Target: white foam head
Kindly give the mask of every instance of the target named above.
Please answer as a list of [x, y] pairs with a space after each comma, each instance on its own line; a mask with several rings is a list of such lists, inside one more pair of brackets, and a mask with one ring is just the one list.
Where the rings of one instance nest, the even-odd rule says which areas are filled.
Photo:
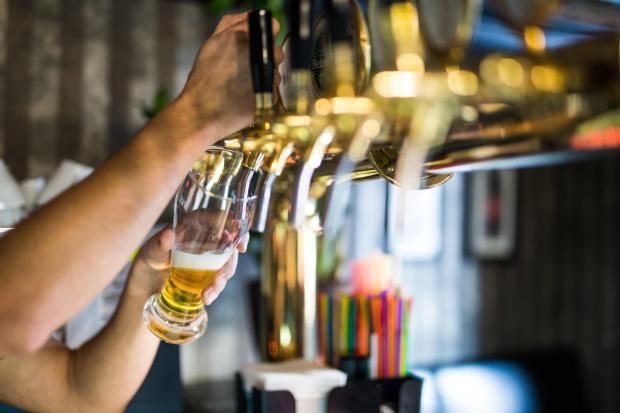
[[202, 270], [218, 270], [222, 268], [228, 260], [232, 254], [233, 249], [230, 248], [220, 254], [216, 254], [211, 252], [200, 254], [194, 254], [181, 251], [175, 249], [172, 252], [171, 263], [173, 267], [182, 268]]

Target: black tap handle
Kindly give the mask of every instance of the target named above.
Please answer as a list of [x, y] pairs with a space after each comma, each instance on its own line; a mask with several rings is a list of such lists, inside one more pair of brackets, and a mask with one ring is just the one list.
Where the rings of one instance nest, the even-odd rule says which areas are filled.
[[310, 65], [310, 51], [311, 29], [311, 0], [291, 0], [286, 3], [286, 9], [289, 32], [291, 70], [300, 69], [309, 69]]
[[349, 41], [349, 37], [351, 21], [350, 18], [351, 8], [349, 0], [332, 0], [327, 2], [328, 18], [331, 35], [331, 40], [332, 44]]
[[255, 93], [269, 93], [273, 92], [273, 78], [275, 66], [274, 60], [273, 43], [272, 16], [270, 12], [266, 10], [254, 10], [249, 13], [250, 56], [250, 60], [254, 90]]

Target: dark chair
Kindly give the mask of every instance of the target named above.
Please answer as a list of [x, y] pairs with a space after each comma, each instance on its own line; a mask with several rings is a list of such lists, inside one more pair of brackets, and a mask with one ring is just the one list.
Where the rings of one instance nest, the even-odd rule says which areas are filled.
[[153, 364], [143, 384], [128, 406], [126, 413], [183, 413], [182, 390], [180, 371], [179, 346], [162, 343], [159, 349]]

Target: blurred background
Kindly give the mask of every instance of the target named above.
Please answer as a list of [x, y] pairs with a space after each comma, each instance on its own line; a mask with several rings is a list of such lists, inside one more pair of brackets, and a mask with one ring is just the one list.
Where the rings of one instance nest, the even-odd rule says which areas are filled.
[[[613, 159], [562, 166], [495, 173], [460, 174], [443, 186], [417, 195], [396, 189], [381, 181], [354, 184], [348, 231], [340, 244], [341, 260], [367, 257], [374, 253], [397, 253], [402, 258], [396, 273], [406, 293], [414, 296], [410, 366], [430, 378], [425, 384], [424, 411], [486, 411], [465, 408], [467, 399], [504, 394], [485, 406], [495, 406], [494, 411], [532, 411], [534, 404], [519, 404], [484, 380], [486, 376], [477, 367], [517, 366], [530, 372], [535, 379], [515, 385], [526, 393], [507, 393], [524, 400], [537, 393], [539, 411], [555, 411], [569, 395], [586, 411], [620, 412], [620, 216], [620, 163]], [[18, 180], [49, 175], [64, 158], [95, 167], [123, 146], [162, 105], [181, 90], [200, 44], [211, 33], [222, 11], [245, 6], [226, 1], [102, 0], [0, 0], [0, 156]], [[180, 397], [182, 383], [187, 411], [232, 411], [234, 404], [225, 385], [242, 363], [258, 360], [249, 290], [261, 273], [256, 257], [246, 253], [240, 264], [239, 271], [210, 313], [210, 326], [204, 338], [188, 346], [179, 347], [163, 346], [153, 371], [137, 399], [134, 411], [166, 411], [157, 397]], [[395, 197], [406, 197], [410, 221], [395, 223]], [[174, 382], [155, 377], [180, 368]], [[405, 225], [411, 237], [402, 238], [401, 225]], [[437, 397], [443, 385], [452, 388]]]

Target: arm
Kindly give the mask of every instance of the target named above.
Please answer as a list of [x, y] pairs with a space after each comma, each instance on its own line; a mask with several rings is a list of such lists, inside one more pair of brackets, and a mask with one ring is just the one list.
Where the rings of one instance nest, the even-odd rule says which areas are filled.
[[[74, 352], [57, 343], [51, 343], [35, 353], [9, 355], [0, 360], [0, 400], [29, 411], [98, 412], [121, 412], [139, 388], [149, 370], [160, 342], [147, 329], [142, 318], [142, 307], [149, 296], [161, 289], [165, 278], [169, 273], [169, 254], [174, 242], [174, 231], [165, 229], [146, 243], [136, 259], [129, 276], [127, 285], [115, 315], [107, 326], [95, 337]], [[210, 293], [214, 299], [234, 272], [236, 263], [236, 253], [217, 276], [217, 286]], [[245, 251], [245, 244], [238, 248]]]
[[156, 220], [184, 175], [202, 151], [221, 137], [245, 125], [251, 117], [253, 102], [250, 96], [250, 79], [247, 58], [247, 24], [245, 14], [225, 17], [218, 26], [215, 33], [201, 48], [185, 88], [179, 97], [141, 130], [131, 143], [84, 181], [39, 210], [0, 241], [0, 254], [2, 265], [0, 297], [0, 354], [34, 351], [44, 344], [51, 333], [82, 308], [103, 288], [122, 267], [133, 250]]

